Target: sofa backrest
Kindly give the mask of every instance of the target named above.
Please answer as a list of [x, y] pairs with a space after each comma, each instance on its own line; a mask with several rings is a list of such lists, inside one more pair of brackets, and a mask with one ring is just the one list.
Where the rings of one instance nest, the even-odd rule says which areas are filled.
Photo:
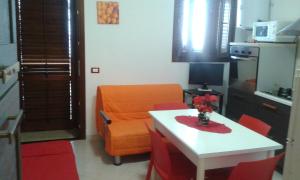
[[128, 115], [131, 119], [130, 114], [134, 115], [136, 119], [145, 118], [145, 113], [148, 114], [147, 112], [153, 109], [154, 104], [167, 103], [183, 103], [183, 95], [182, 88], [177, 84], [156, 84], [152, 85], [109, 85], [99, 86], [97, 94], [102, 97], [97, 99], [102, 102], [96, 102], [101, 104], [101, 109], [107, 113], [112, 113], [115, 115], [122, 114], [128, 114], [119, 118], [124, 118]]

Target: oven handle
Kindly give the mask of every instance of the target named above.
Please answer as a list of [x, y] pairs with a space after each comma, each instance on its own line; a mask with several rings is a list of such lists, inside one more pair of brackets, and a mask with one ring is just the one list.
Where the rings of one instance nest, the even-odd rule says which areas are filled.
[[232, 59], [246, 61], [256, 61], [257, 59], [258, 58], [252, 57], [248, 57], [234, 56], [230, 56]]

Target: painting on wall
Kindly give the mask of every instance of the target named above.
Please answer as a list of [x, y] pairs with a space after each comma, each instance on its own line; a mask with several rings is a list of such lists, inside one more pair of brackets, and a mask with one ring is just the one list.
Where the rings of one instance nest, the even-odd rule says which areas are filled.
[[119, 3], [117, 2], [99, 1], [97, 3], [97, 18], [98, 24], [119, 24]]

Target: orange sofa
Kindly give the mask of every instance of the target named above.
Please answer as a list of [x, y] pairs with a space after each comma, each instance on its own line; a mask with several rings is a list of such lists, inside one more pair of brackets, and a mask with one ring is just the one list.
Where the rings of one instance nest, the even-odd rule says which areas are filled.
[[98, 86], [97, 90], [96, 111], [96, 124], [99, 135], [103, 137], [105, 141], [105, 149], [108, 154], [115, 157], [115, 164], [121, 164], [120, 156], [150, 152], [150, 137], [146, 127], [145, 122], [152, 126], [152, 120], [147, 111], [153, 110], [154, 105], [168, 103], [183, 103], [183, 95], [182, 88], [177, 84], [157, 84], [155, 85], [110, 85]]

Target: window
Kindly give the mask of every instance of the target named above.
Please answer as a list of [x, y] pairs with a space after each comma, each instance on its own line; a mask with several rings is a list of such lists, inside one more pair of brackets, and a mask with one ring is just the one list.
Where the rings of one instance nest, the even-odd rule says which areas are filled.
[[232, 40], [233, 24], [233, 19], [236, 1], [234, 0], [175, 0], [174, 18], [173, 41], [173, 61], [225, 61], [227, 56], [228, 42]]

